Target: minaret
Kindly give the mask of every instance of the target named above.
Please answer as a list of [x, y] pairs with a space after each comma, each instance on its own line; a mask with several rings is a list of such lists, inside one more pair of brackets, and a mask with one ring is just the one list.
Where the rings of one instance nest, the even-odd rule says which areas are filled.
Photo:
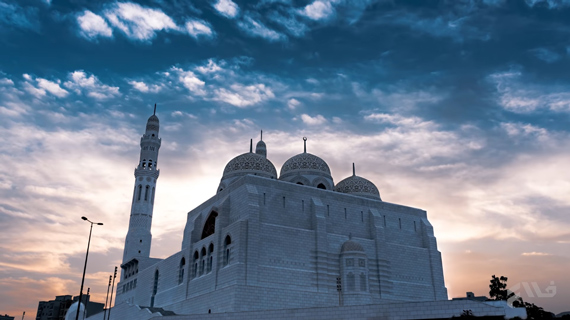
[[159, 131], [159, 120], [156, 114], [156, 104], [155, 110], [153, 115], [148, 118], [145, 134], [141, 137], [140, 147], [141, 147], [139, 163], [134, 172], [135, 178], [135, 183], [128, 232], [126, 237], [123, 258], [123, 264], [131, 261], [132, 259], [143, 260], [150, 257], [151, 238], [152, 240], [151, 229], [156, 183], [160, 173], [157, 167], [157, 161], [161, 140], [158, 135]]

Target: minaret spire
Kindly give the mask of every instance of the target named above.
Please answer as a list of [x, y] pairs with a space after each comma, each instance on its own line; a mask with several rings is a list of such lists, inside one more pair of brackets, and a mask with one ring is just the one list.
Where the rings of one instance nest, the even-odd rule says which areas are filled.
[[123, 276], [132, 272], [147, 263], [150, 256], [151, 241], [152, 239], [151, 228], [156, 187], [157, 180], [159, 176], [160, 171], [157, 166], [158, 155], [161, 144], [161, 140], [159, 137], [159, 120], [156, 116], [156, 103], [155, 105], [154, 114], [147, 120], [146, 129], [140, 140], [140, 156], [138, 165], [135, 169], [135, 183], [131, 209], [129, 227], [125, 242], [123, 257], [123, 262], [121, 266]]
[[304, 145], [304, 153], [306, 153], [306, 145], [307, 137], [303, 137]]
[[252, 145], [252, 139], [250, 139], [250, 151], [248, 152], [252, 153], [253, 152]]
[[153, 115], [156, 115], [156, 109], [157, 105], [155, 102]]
[[261, 130], [260, 139], [260, 141], [263, 141], [263, 130]]
[[355, 164], [353, 161], [352, 165], [353, 169], [352, 167], [353, 171], [353, 176], [355, 176]]

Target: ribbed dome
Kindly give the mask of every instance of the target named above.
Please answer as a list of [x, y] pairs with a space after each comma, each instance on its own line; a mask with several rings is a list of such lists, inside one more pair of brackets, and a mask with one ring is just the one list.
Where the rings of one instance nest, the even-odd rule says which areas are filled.
[[276, 169], [272, 163], [262, 155], [249, 152], [238, 156], [229, 161], [224, 170], [222, 180], [228, 178], [240, 175], [251, 174], [255, 174], [261, 176], [275, 179], [277, 175]]
[[364, 252], [362, 245], [354, 241], [350, 240], [348, 240], [342, 245], [341, 249], [341, 253], [348, 252]]
[[353, 175], [337, 183], [335, 187], [335, 191], [343, 193], [351, 194], [368, 197], [376, 199], [380, 199], [380, 195], [378, 189], [373, 183], [366, 179], [355, 175]]
[[299, 171], [307, 172], [308, 171], [315, 171], [318, 175], [323, 173], [329, 176], [331, 175], [329, 167], [325, 161], [318, 157], [312, 154], [308, 153], [301, 153], [287, 160], [282, 167], [280, 172], [280, 176], [283, 176], [285, 174], [294, 172]]

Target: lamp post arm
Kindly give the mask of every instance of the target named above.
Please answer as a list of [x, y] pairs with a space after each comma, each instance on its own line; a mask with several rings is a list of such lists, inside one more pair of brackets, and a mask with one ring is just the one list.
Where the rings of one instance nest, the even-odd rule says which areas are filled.
[[82, 294], [84, 283], [85, 276], [87, 263], [89, 250], [90, 243], [93, 225], [93, 223], [89, 221], [91, 225], [90, 230], [88, 242], [86, 255], [83, 273], [82, 278], [81, 286], [78, 304], [77, 312], [76, 316], [76, 320], [79, 320], [80, 308], [82, 301]]

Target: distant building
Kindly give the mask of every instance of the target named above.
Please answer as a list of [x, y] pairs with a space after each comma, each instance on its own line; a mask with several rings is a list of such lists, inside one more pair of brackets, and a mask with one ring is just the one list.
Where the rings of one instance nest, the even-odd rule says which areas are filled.
[[465, 300], [482, 301], [486, 301], [490, 299], [485, 296], [475, 296], [473, 292], [466, 292], [466, 297], [462, 297], [452, 298], [452, 300]]
[[[71, 295], [63, 295], [61, 296], [56, 296], [55, 300], [45, 301], [40, 301], [38, 307], [36, 318], [36, 320], [64, 320], [69, 307], [75, 302], [79, 300], [78, 296], [74, 297]], [[90, 302], [90, 295], [82, 295], [82, 302], [86, 305], [87, 317], [103, 311], [104, 303]], [[0, 320], [4, 320], [1, 317]]]
[[14, 317], [9, 316], [6, 314], [4, 315], [0, 315], [0, 320], [13, 320], [16, 318]]

